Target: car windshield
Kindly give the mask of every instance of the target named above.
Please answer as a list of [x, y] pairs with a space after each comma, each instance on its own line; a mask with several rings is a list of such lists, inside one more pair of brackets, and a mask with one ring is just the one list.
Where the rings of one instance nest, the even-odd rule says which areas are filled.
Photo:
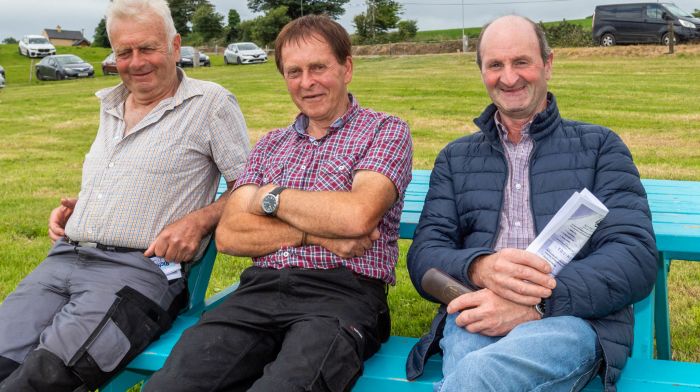
[[29, 38], [29, 43], [32, 44], [49, 44], [49, 41], [45, 38], [41, 37], [38, 37], [34, 38]]
[[675, 4], [664, 4], [664, 7], [669, 11], [675, 16], [680, 17], [693, 17], [692, 15], [676, 6]]
[[74, 64], [85, 63], [82, 59], [77, 56], [73, 55], [68, 55], [64, 56], [59, 56], [55, 57], [56, 61], [61, 64], [66, 65], [70, 64]]
[[237, 45], [240, 51], [241, 50], [257, 50], [260, 48], [255, 45], [256, 44], [248, 43], [242, 43], [244, 44], [239, 44]]
[[115, 56], [113, 52], [108, 55], [108, 57], [103, 61], [108, 62], [114, 62], [115, 60]]
[[181, 48], [181, 56], [192, 56], [194, 52], [194, 47], [184, 46], [182, 47]]

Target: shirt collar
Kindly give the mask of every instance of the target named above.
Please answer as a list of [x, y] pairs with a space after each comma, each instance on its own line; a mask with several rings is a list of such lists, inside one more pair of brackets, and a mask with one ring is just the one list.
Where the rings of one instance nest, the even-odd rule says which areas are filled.
[[[500, 112], [496, 111], [494, 118], [498, 131], [499, 135], [502, 140], [508, 140], [508, 130], [506, 126], [500, 121]], [[523, 138], [529, 137], [529, 133], [533, 120], [531, 120], [522, 126], [521, 133]]]
[[[189, 98], [199, 95], [203, 95], [202, 89], [188, 78], [182, 69], [176, 68], [177, 75], [180, 83], [173, 97], [164, 99], [162, 102], [169, 101], [168, 108], [173, 108], [181, 104]], [[120, 84], [114, 87], [103, 89], [99, 91], [95, 94], [102, 102], [107, 111], [111, 110], [123, 105], [130, 92], [122, 81]]]
[[[336, 119], [330, 126], [327, 133], [328, 134], [342, 128], [356, 115], [359, 110], [359, 105], [357, 101], [351, 93], [348, 93], [348, 97], [350, 102], [350, 106], [343, 116]], [[299, 113], [296, 118], [293, 124], [293, 129], [301, 136], [307, 136], [307, 130], [309, 123], [309, 117], [303, 113]]]

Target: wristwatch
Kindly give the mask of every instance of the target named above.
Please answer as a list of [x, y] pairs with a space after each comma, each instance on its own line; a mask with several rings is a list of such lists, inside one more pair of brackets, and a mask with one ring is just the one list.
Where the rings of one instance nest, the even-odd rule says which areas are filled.
[[281, 192], [287, 188], [282, 186], [278, 186], [268, 193], [262, 198], [261, 207], [263, 211], [266, 215], [273, 216], [275, 215], [279, 207], [279, 196]]
[[546, 311], [544, 299], [542, 299], [541, 302], [535, 305], [534, 306], [535, 311], [541, 316], [539, 317], [544, 317], [545, 311]]

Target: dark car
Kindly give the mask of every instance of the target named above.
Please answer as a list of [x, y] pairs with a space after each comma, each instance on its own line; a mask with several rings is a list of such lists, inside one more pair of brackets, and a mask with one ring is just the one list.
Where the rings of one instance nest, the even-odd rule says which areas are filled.
[[118, 74], [118, 70], [117, 69], [115, 56], [113, 52], [112, 52], [103, 60], [101, 64], [103, 75], [114, 75]]
[[55, 55], [44, 57], [36, 66], [36, 75], [38, 80], [60, 80], [68, 78], [94, 77], [94, 67], [80, 58], [81, 57], [69, 54], [65, 55]]
[[673, 21], [673, 29], [676, 41], [686, 41], [700, 39], [700, 19], [695, 18], [672, 3], [635, 3], [631, 4], [613, 4], [596, 6], [593, 21], [593, 40], [603, 46], [610, 46], [623, 43], [635, 44], [640, 43], [660, 43], [667, 46], [670, 39], [669, 20]]
[[[195, 50], [193, 46], [182, 46], [180, 50], [180, 61], [176, 64], [181, 67], [192, 67], [194, 66], [193, 62]], [[199, 66], [210, 66], [210, 57], [199, 51]]]
[[0, 65], [0, 75], [4, 78], [6, 78], [6, 76], [4, 68]]

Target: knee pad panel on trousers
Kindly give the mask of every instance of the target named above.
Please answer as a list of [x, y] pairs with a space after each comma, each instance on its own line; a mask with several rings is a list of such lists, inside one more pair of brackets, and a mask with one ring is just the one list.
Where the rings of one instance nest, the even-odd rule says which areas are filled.
[[123, 368], [151, 342], [172, 325], [172, 317], [157, 304], [137, 291], [126, 286], [116, 294], [117, 298], [98, 327], [70, 361], [68, 365], [83, 381], [90, 390], [98, 388]]
[[318, 376], [307, 390], [314, 392], [336, 392], [349, 391], [362, 373], [363, 367], [363, 360], [367, 334], [365, 334], [361, 327], [340, 320], [339, 323], [338, 331], [329, 348], [320, 367]]
[[6, 378], [16, 369], [21, 365], [17, 362], [2, 356], [0, 356], [0, 383]]
[[82, 380], [67, 367], [65, 365], [62, 359], [50, 352], [44, 349], [38, 349], [31, 352], [26, 358], [23, 364], [0, 384], [0, 392], [35, 391], [72, 392], [83, 384]]

